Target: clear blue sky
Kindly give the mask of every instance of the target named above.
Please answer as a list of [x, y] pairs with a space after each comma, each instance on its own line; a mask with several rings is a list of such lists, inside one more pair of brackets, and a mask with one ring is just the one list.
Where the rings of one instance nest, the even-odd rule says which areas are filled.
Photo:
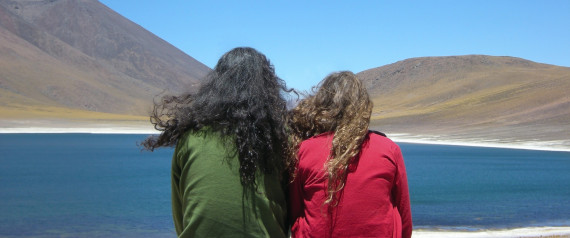
[[267, 56], [275, 66], [277, 74], [286, 81], [289, 87], [305, 90], [316, 84], [329, 73], [340, 70], [351, 70], [355, 73], [414, 57], [477, 54], [520, 57], [537, 62], [570, 67], [570, 0], [552, 1], [548, 0], [474, 1], [356, 1], [292, 0], [286, 1], [258, 0], [225, 1], [211, 0], [206, 1], [168, 0], [159, 1], [149, 0], [99, 0], [105, 5], [165, 40], [194, 58], [212, 68], [223, 53], [237, 46], [248, 46], [256, 48]]

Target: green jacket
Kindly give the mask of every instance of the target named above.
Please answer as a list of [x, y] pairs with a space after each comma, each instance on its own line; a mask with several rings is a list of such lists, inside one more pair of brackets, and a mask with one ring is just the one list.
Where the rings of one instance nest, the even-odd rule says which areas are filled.
[[239, 161], [236, 153], [223, 142], [217, 134], [203, 130], [199, 132], [187, 132], [178, 142], [173, 156], [172, 167], [172, 203], [174, 223], [179, 237], [285, 237], [287, 232], [286, 221], [286, 204], [285, 195], [277, 173], [266, 175], [260, 172], [256, 173], [257, 191], [245, 190], [240, 181], [239, 170]]

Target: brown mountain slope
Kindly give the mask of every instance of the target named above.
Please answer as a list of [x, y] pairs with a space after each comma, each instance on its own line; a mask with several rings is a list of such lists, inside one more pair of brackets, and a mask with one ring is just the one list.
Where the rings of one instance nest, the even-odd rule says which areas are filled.
[[537, 63], [518, 58], [477, 55], [462, 56], [413, 58], [358, 73], [370, 92], [375, 104], [372, 125], [378, 129], [390, 132], [443, 137], [453, 139], [477, 138], [492, 141], [549, 141], [570, 146], [570, 68]]
[[1, 118], [16, 119], [22, 117], [30, 119], [62, 117], [62, 111], [76, 111], [88, 118], [98, 119], [106, 113], [130, 115], [145, 115], [149, 112], [154, 96], [163, 92], [178, 93], [195, 85], [211, 69], [95, 0], [53, 0], [49, 1], [31, 0], [0, 0], [0, 102]]

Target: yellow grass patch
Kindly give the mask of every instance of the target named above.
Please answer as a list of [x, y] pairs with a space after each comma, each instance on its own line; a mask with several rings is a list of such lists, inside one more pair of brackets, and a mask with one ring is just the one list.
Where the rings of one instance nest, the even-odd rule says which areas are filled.
[[33, 106], [17, 105], [15, 106], [0, 106], [0, 119], [13, 120], [23, 119], [27, 120], [40, 119], [62, 119], [71, 120], [94, 121], [125, 121], [148, 122], [149, 116], [126, 115], [97, 112], [49, 106]]

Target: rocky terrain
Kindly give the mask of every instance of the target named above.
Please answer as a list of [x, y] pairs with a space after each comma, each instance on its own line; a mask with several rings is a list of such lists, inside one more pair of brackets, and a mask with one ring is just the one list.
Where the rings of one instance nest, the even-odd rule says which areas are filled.
[[137, 116], [139, 120], [151, 110], [152, 101], [157, 94], [176, 93], [195, 87], [206, 73], [210, 71], [208, 67], [136, 24], [118, 14], [96, 0], [0, 0], [0, 102], [0, 119], [5, 121], [1, 124], [8, 125], [7, 120], [22, 119], [66, 119], [77, 117], [65, 112], [73, 111], [79, 118], [95, 120], [114, 118]]

